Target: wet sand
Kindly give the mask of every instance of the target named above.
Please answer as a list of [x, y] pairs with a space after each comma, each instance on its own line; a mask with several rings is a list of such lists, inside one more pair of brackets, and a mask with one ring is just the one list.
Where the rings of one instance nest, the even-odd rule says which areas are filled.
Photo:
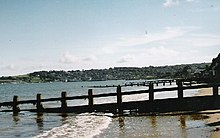
[[[206, 119], [207, 125], [215, 127], [215, 128], [211, 133], [211, 134], [210, 138], [219, 138], [220, 136], [220, 110], [210, 110], [208, 111], [204, 111], [207, 112], [211, 113], [206, 115], [210, 118]], [[200, 90], [199, 89], [199, 93], [198, 96], [211, 95], [212, 95], [212, 88], [205, 88]]]

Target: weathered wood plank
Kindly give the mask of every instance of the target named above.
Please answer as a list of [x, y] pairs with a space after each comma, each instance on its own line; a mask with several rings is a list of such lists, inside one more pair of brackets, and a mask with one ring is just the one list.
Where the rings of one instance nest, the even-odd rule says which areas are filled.
[[[136, 111], [141, 113], [142, 112], [148, 113], [152, 112], [159, 113], [171, 112], [186, 111], [191, 111], [195, 112], [207, 110], [213, 110], [220, 109], [220, 96], [200, 96], [198, 97], [186, 97], [181, 100], [177, 98], [161, 99], [157, 99], [152, 102], [153, 101], [139, 101], [123, 102], [121, 106], [122, 111], [123, 110], [130, 110], [137, 109]], [[94, 104], [93, 107], [93, 111], [100, 112], [108, 112], [117, 113], [117, 109], [118, 109], [117, 103], [108, 103], [104, 104]], [[87, 112], [91, 109], [88, 105], [84, 105], [82, 106], [72, 106], [67, 108], [66, 112], [73, 113], [80, 113]], [[59, 107], [57, 108], [48, 108], [44, 109], [44, 112], [55, 113], [60, 113], [63, 109]], [[31, 109], [28, 111], [36, 112], [36, 109]]]

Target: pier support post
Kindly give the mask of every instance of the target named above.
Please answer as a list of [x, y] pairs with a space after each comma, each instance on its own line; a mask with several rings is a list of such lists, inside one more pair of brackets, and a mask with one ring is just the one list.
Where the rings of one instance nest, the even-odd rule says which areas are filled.
[[178, 88], [178, 97], [179, 99], [183, 99], [183, 85], [182, 81], [178, 80], [177, 82]]
[[154, 85], [155, 84], [151, 83], [149, 85], [149, 101], [153, 101], [154, 99]]
[[163, 85], [164, 87], [166, 82], [164, 81], [163, 81]]
[[91, 108], [92, 107], [94, 103], [93, 102], [93, 93], [92, 89], [89, 89], [88, 92], [88, 101], [89, 99], [88, 104]]
[[14, 116], [18, 115], [18, 114], [20, 110], [18, 106], [18, 96], [14, 96], [13, 99], [13, 114]]
[[122, 114], [123, 113], [122, 106], [122, 100], [121, 87], [119, 84], [117, 87], [117, 98], [118, 110], [119, 114]]
[[37, 94], [37, 104], [36, 102], [37, 112], [38, 114], [43, 112], [43, 106], [41, 102], [42, 101], [41, 98], [41, 94]]
[[66, 112], [67, 108], [66, 95], [68, 94], [66, 92], [62, 92], [61, 95], [61, 108], [62, 112]]
[[218, 96], [218, 86], [219, 85], [215, 84], [213, 86], [213, 96]]

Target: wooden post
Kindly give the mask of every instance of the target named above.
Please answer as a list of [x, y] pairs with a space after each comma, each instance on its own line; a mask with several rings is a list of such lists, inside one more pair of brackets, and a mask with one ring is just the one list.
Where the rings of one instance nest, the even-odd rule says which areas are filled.
[[88, 105], [92, 107], [93, 105], [93, 94], [92, 89], [89, 89], [88, 92], [88, 98], [89, 102], [88, 100]]
[[178, 98], [181, 99], [183, 98], [183, 86], [182, 81], [178, 80], [180, 81], [177, 81], [178, 89]]
[[163, 81], [163, 86], [165, 86], [165, 81]]
[[14, 116], [18, 115], [18, 114], [20, 110], [18, 106], [18, 96], [14, 96], [13, 99], [13, 114]]
[[122, 102], [122, 97], [121, 90], [121, 86], [119, 84], [117, 87], [117, 103], [120, 105]]
[[41, 94], [37, 94], [37, 104], [36, 105], [37, 109], [37, 113], [42, 113], [43, 111], [43, 106], [41, 102]]
[[218, 86], [219, 85], [215, 84], [213, 86], [213, 96], [218, 96]]
[[93, 100], [93, 93], [92, 89], [89, 89], [88, 92], [88, 102], [89, 110], [88, 108], [89, 112], [93, 112], [93, 103], [94, 105]]
[[169, 81], [170, 85], [172, 85], [172, 80]]
[[68, 94], [66, 92], [62, 92], [61, 95], [61, 108], [62, 112], [66, 112], [67, 108], [66, 95]]
[[151, 83], [149, 85], [149, 101], [153, 101], [154, 99], [154, 85], [155, 84]]
[[121, 87], [119, 84], [117, 87], [117, 98], [118, 110], [119, 114], [123, 114], [122, 104], [122, 100]]

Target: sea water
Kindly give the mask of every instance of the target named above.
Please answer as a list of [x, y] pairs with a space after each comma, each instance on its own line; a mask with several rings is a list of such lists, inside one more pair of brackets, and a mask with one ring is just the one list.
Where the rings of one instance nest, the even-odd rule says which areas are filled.
[[[70, 138], [74, 137], [79, 138], [104, 138], [102, 137], [108, 138], [117, 137], [121, 138], [134, 137], [207, 137], [212, 128], [206, 126], [203, 117], [199, 117], [183, 115], [177, 116], [133, 116], [115, 117], [110, 113], [86, 113], [78, 114], [70, 113], [65, 116], [58, 113], [45, 113], [42, 115], [38, 115], [35, 113], [21, 111], [18, 116], [12, 116], [12, 112], [0, 112], [0, 137], [6, 138], [17, 137], [28, 138], [26, 137], [45, 138], [49, 137], [54, 138], [68, 137]], [[64, 83], [60, 82], [48, 83], [12, 84], [0, 84], [0, 102], [12, 101], [14, 95], [19, 96], [19, 100], [25, 100], [36, 99], [36, 94], [41, 93], [43, 98], [47, 98], [60, 97], [62, 91], [66, 91], [68, 96], [87, 95], [90, 88], [95, 85], [123, 85], [128, 81], [121, 80], [119, 81], [108, 81], [86, 82], [72, 82]], [[136, 95], [123, 96], [122, 101], [147, 100], [148, 98], [148, 94], [140, 94]], [[109, 88], [93, 88], [93, 94], [116, 92], [116, 87], [111, 87]], [[177, 97], [177, 92], [173, 92], [159, 93], [155, 93], [155, 99]], [[117, 97], [111, 97], [109, 98], [100, 98], [94, 99], [94, 104], [112, 102], [116, 102]], [[131, 87], [122, 87], [122, 91], [142, 90], [149, 89], [145, 86], [135, 86]], [[72, 101], [68, 101], [68, 105], [83, 105], [88, 104], [88, 100], [76, 100]], [[59, 107], [61, 102], [51, 102], [49, 103], [43, 103], [44, 107]], [[184, 90], [184, 96], [191, 96], [199, 92], [195, 90]], [[31, 108], [35, 108], [35, 105], [21, 105], [20, 109]], [[0, 111], [8, 108], [3, 106]], [[173, 87], [174, 83], [170, 86], [165, 87]], [[159, 88], [164, 86], [158, 85]]]

